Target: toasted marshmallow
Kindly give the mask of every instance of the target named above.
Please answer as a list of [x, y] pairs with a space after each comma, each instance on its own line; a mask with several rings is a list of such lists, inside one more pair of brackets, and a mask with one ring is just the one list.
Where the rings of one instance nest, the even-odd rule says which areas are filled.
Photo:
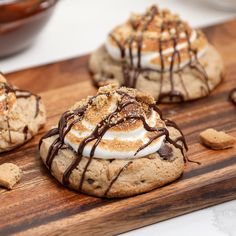
[[11, 88], [11, 87], [7, 82], [3, 75], [0, 72], [0, 115], [5, 115], [11, 111], [14, 107], [16, 104], [16, 96], [14, 92]]
[[[99, 136], [102, 140], [96, 145], [95, 145], [96, 141], [100, 138], [96, 137], [93, 141], [87, 143], [82, 150], [82, 154], [85, 156], [90, 157], [92, 150], [96, 146], [93, 157], [104, 159], [115, 159], [138, 158], [157, 152], [165, 139], [165, 135], [155, 138], [159, 133], [158, 131], [152, 132], [146, 130], [142, 120], [133, 118], [134, 119], [128, 119], [121, 123], [118, 121], [126, 118], [124, 117], [142, 116], [148, 125], [157, 129], [161, 129], [165, 128], [165, 123], [160, 118], [158, 113], [152, 109], [149, 109], [147, 105], [141, 100], [136, 99], [136, 95], [128, 89], [122, 88], [117, 90], [111, 90], [105, 94], [100, 90], [97, 96], [94, 98], [81, 119], [75, 124], [72, 127], [65, 137], [64, 141], [69, 146], [76, 152], [77, 152], [82, 142], [89, 137], [93, 137], [95, 130], [99, 127], [100, 132], [106, 125], [106, 132]], [[130, 102], [132, 103], [119, 110], [120, 104], [126, 103]], [[125, 95], [121, 92], [126, 91]], [[119, 112], [117, 114], [116, 112], [118, 108]], [[67, 124], [68, 129], [69, 124]]]
[[[207, 41], [203, 34], [199, 31], [194, 30], [185, 22], [181, 20], [178, 16], [174, 15], [167, 10], [161, 10], [154, 6], [149, 8], [144, 15], [133, 15], [128, 21], [112, 30], [105, 43], [105, 46], [109, 54], [113, 59], [118, 61], [125, 60], [128, 64], [132, 64], [134, 67], [138, 67], [139, 59], [141, 68], [153, 69], [160, 71], [167, 71], [172, 67], [173, 71], [181, 69], [189, 63], [193, 59], [194, 55], [188, 51], [190, 46], [193, 50], [197, 52], [197, 56], [200, 57], [204, 54], [207, 49]], [[139, 58], [138, 51], [139, 51], [138, 47], [142, 47], [140, 51], [141, 56]]]

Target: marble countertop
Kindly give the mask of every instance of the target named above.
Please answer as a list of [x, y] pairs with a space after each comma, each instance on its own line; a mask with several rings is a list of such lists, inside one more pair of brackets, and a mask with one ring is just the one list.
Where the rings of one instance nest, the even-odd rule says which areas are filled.
[[[134, 11], [142, 12], [144, 8], [154, 3], [158, 3], [162, 7], [169, 7], [174, 11], [179, 13], [184, 19], [189, 20], [190, 24], [195, 27], [200, 27], [213, 24], [227, 20], [236, 16], [235, 12], [227, 12], [213, 7], [205, 3], [207, 1], [181, 0], [121, 0], [117, 1], [113, 0], [88, 0], [84, 1], [72, 0], [58, 0], [60, 1], [53, 17], [35, 43], [30, 48], [23, 52], [12, 57], [0, 60], [0, 70], [5, 73], [14, 71], [29, 67], [48, 63], [68, 58], [75, 57], [90, 52], [103, 42], [110, 29], [121, 22], [128, 17], [130, 11]], [[128, 236], [137, 235], [155, 235], [162, 236], [166, 235], [185, 236], [205, 235], [212, 236], [236, 236], [236, 200], [211, 207], [145, 227], [123, 234]]]
[[236, 200], [228, 202], [211, 207], [210, 207], [181, 216], [177, 217], [145, 227], [122, 234], [122, 235], [127, 236], [138, 236], [147, 235], [152, 236], [156, 235], [161, 236], [197, 236], [201, 235], [214, 236], [236, 236]]

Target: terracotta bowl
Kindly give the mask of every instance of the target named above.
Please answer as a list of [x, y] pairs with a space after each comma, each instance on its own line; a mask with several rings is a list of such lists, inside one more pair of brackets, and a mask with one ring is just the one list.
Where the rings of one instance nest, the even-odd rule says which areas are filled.
[[2, 0], [0, 3], [0, 57], [8, 56], [18, 52], [30, 46], [40, 32], [46, 24], [50, 18], [58, 1], [59, 0]]

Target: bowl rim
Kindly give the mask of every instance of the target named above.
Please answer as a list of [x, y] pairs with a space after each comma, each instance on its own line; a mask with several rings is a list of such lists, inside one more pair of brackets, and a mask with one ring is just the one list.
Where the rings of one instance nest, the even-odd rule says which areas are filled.
[[[1, 0], [0, 2], [0, 6], [9, 5], [15, 4], [19, 3], [19, 4], [25, 0]], [[52, 5], [51, 3], [48, 7], [44, 8], [47, 9], [49, 6], [49, 8], [54, 5], [59, 1], [57, 0], [42, 0], [45, 1], [52, 1]]]
[[[50, 10], [54, 10], [51, 8], [54, 8], [59, 1], [57, 0], [49, 0], [54, 2], [42, 10], [35, 13], [31, 15], [29, 15], [19, 19], [7, 22], [0, 22], [0, 34], [2, 29], [4, 32], [4, 28], [10, 29], [11, 28], [15, 28], [16, 26], [16, 24], [19, 25], [23, 23], [27, 23], [29, 21], [33, 20], [33, 19], [38, 17], [42, 15], [47, 13]], [[22, 1], [20, 0], [11, 0], [14, 1]], [[46, 0], [44, 1], [49, 1], [47, 0]], [[1, 7], [1, 3], [0, 5]]]

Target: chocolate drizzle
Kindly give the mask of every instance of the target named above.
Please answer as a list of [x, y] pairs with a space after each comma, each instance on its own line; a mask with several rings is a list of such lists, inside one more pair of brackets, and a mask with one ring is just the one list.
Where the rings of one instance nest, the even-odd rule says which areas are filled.
[[22, 99], [26, 99], [32, 96], [34, 96], [35, 97], [36, 105], [34, 118], [36, 118], [38, 116], [39, 112], [39, 104], [41, 97], [28, 91], [28, 90], [19, 89], [15, 88], [13, 88], [13, 90], [15, 94], [17, 99], [24, 98]]
[[[112, 34], [109, 35], [111, 39], [115, 42], [119, 49], [122, 61], [122, 66], [123, 76], [124, 80], [122, 86], [136, 88], [137, 81], [140, 74], [144, 74], [149, 71], [155, 72], [160, 74], [160, 80], [159, 95], [157, 99], [158, 102], [162, 102], [168, 99], [171, 101], [183, 101], [190, 96], [189, 95], [184, 82], [181, 74], [183, 69], [189, 66], [191, 69], [195, 70], [201, 75], [197, 78], [201, 80], [205, 86], [204, 87], [203, 95], [210, 93], [208, 82], [208, 76], [203, 66], [200, 62], [198, 58], [198, 51], [192, 47], [189, 33], [187, 30], [183, 32], [187, 40], [188, 45], [188, 49], [189, 63], [182, 68], [180, 67], [181, 63], [181, 58], [179, 50], [177, 48], [177, 43], [179, 38], [178, 29], [182, 27], [182, 22], [179, 20], [175, 22], [170, 20], [163, 22], [160, 26], [160, 36], [166, 29], [171, 35], [171, 26], [176, 30], [176, 34], [172, 35], [170, 39], [165, 40], [160, 37], [158, 38], [157, 43], [159, 47], [160, 62], [161, 66], [160, 70], [147, 68], [142, 67], [141, 63], [142, 59], [143, 40], [143, 35], [153, 21], [154, 17], [160, 13], [157, 7], [153, 6], [142, 18], [138, 24], [136, 24], [131, 20], [130, 22], [133, 29], [134, 33], [122, 43]], [[174, 50], [170, 58], [170, 65], [168, 71], [165, 67], [163, 52], [163, 43], [171, 43], [171, 41]], [[169, 74], [168, 79], [169, 77], [170, 89], [167, 93], [163, 91], [163, 83], [164, 77], [167, 73]], [[175, 73], [179, 78], [185, 94], [175, 89], [175, 81], [174, 77]], [[133, 50], [132, 45], [137, 45], [137, 63], [134, 65]], [[128, 46], [128, 53], [130, 64], [125, 60], [126, 56], [126, 49]], [[174, 66], [177, 59], [177, 68], [178, 69], [174, 70]], [[149, 76], [147, 75], [143, 78], [150, 80]]]
[[229, 99], [235, 106], [236, 104], [236, 88], [235, 88], [231, 90], [229, 94]]
[[115, 182], [119, 177], [122, 172], [126, 169], [127, 169], [130, 164], [132, 164], [132, 161], [130, 161], [122, 167], [119, 171], [117, 175], [112, 179], [109, 185], [104, 194], [104, 196], [107, 196], [108, 193]]
[[28, 125], [26, 125], [23, 129], [24, 136], [24, 140], [27, 140], [28, 130]]
[[[181, 151], [185, 162], [188, 161], [184, 150], [187, 150], [187, 145], [184, 137], [182, 133], [174, 122], [168, 120], [164, 120], [162, 115], [156, 104], [147, 104], [149, 111], [153, 110], [157, 112], [162, 120], [165, 122], [166, 126], [171, 126], [179, 130], [180, 136], [175, 141], [170, 138], [168, 128], [158, 128], [149, 126], [143, 114], [128, 114], [123, 117], [118, 115], [129, 105], [139, 104], [136, 99], [125, 92], [117, 91], [121, 98], [118, 102], [117, 107], [114, 111], [101, 120], [94, 129], [90, 135], [89, 135], [81, 141], [76, 152], [76, 156], [69, 166], [66, 169], [63, 175], [62, 182], [65, 186], [69, 185], [69, 179], [74, 169], [77, 169], [83, 157], [83, 152], [86, 145], [94, 141], [95, 141], [92, 146], [88, 160], [82, 173], [79, 185], [78, 190], [82, 191], [84, 182], [86, 178], [86, 172], [94, 157], [96, 149], [106, 132], [111, 128], [128, 121], [134, 122], [138, 120], [142, 122], [144, 128], [149, 132], [153, 132], [153, 136], [148, 143], [141, 147], [136, 152], [136, 154], [150, 144], [156, 139], [164, 135], [166, 136], [166, 141], [173, 145]], [[49, 147], [46, 159], [46, 165], [50, 170], [52, 167], [53, 160], [60, 150], [65, 146], [64, 141], [65, 137], [71, 129], [73, 125], [82, 120], [89, 106], [93, 104], [94, 100], [97, 96], [104, 95], [104, 93], [100, 93], [95, 96], [90, 98], [87, 104], [74, 110], [66, 111], [61, 117], [57, 128], [54, 128], [44, 135], [40, 141], [39, 148], [40, 149], [43, 140], [56, 135], [57, 137]], [[116, 177], [112, 179], [108, 188], [103, 195], [106, 196], [114, 183], [125, 169], [132, 164], [132, 160], [122, 167]], [[108, 98], [112, 94], [105, 93]], [[114, 118], [116, 118], [114, 122]]]
[[173, 149], [169, 146], [165, 144], [165, 145], [162, 146], [158, 151], [158, 153], [163, 160], [170, 160], [173, 156]]
[[[5, 83], [2, 83], [5, 95], [8, 96], [9, 93], [14, 93], [14, 91], [10, 86]], [[10, 126], [8, 114], [8, 112], [4, 118], [6, 120], [8, 132], [9, 142], [12, 143], [12, 139], [11, 135]], [[7, 100], [4, 100], [4, 110], [7, 111], [9, 110], [9, 103], [8, 105]]]
[[[32, 96], [34, 96], [36, 100], [36, 111], [34, 117], [35, 118], [38, 116], [39, 112], [39, 102], [41, 98], [37, 95], [30, 92], [26, 90], [19, 89], [12, 86], [11, 85], [4, 82], [0, 82], [0, 87], [1, 85], [4, 90], [4, 92], [6, 96], [7, 97], [9, 93], [11, 93], [15, 94], [17, 100], [22, 98], [26, 99]], [[7, 125], [8, 130], [9, 142], [12, 143], [12, 140], [10, 128], [10, 123], [8, 115], [8, 113], [5, 117]], [[24, 137], [25, 141], [27, 138], [28, 130], [28, 126], [26, 125], [23, 129]], [[7, 102], [7, 100], [5, 100], [4, 106], [4, 110], [7, 111], [9, 110], [9, 105]]]
[[9, 119], [7, 115], [6, 118], [6, 119], [8, 131], [9, 142], [12, 143], [12, 140], [10, 128]]

